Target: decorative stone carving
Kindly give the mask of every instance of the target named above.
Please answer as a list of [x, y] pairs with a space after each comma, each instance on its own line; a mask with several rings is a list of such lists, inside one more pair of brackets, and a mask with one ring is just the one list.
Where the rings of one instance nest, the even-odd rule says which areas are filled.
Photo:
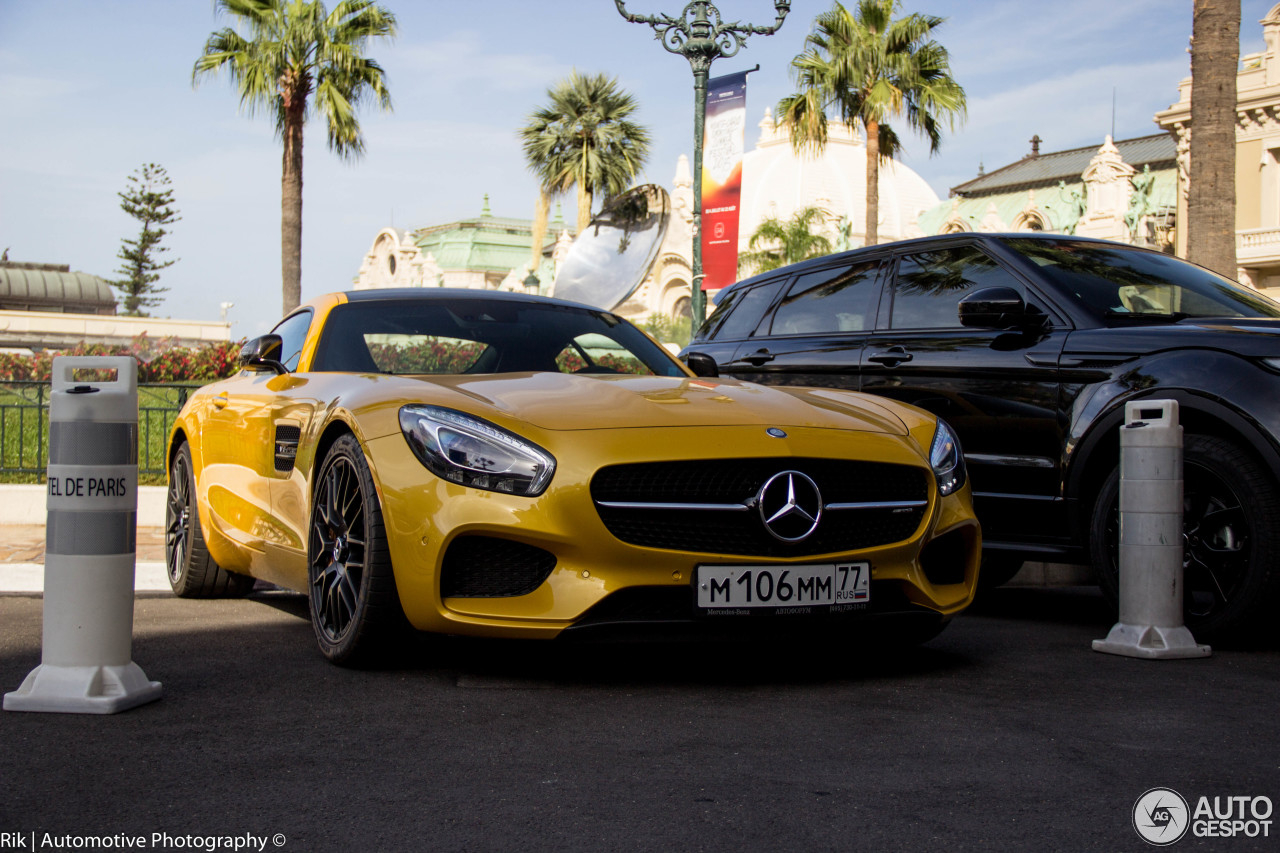
[[952, 198], [951, 210], [948, 218], [941, 228], [939, 233], [948, 234], [969, 232], [973, 230], [970, 223], [960, 214], [959, 209], [960, 198], [958, 196]]
[[358, 272], [355, 283], [355, 289], [437, 286], [444, 272], [429, 252], [425, 257], [408, 233], [394, 228], [383, 228], [376, 237]]
[[1099, 150], [1083, 173], [1082, 178], [1086, 187], [1086, 207], [1084, 215], [1077, 224], [1075, 233], [1079, 235], [1128, 242], [1129, 235], [1125, 220], [1133, 190], [1132, 180], [1135, 170], [1123, 160], [1110, 135], [1108, 135]]
[[1016, 231], [1046, 231], [1050, 229], [1048, 217], [1041, 211], [1036, 202], [1034, 189], [1029, 189], [1027, 195], [1027, 200], [1023, 208], [1014, 219], [1011, 227]]
[[1175, 129], [1177, 138], [1176, 150], [1177, 154], [1178, 184], [1181, 197], [1184, 203], [1189, 198], [1190, 128], [1180, 123]]
[[982, 219], [980, 220], [978, 230], [982, 232], [995, 233], [1007, 231], [1010, 229], [1000, 216], [997, 208], [993, 202], [989, 203]]

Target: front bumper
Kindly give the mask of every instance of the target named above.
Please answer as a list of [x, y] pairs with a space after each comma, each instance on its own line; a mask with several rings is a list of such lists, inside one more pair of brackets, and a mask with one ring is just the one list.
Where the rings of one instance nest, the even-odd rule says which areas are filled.
[[[982, 541], [967, 487], [944, 499], [930, 486], [928, 505], [915, 532], [900, 541], [855, 551], [788, 557], [682, 551], [626, 544], [607, 530], [590, 496], [590, 479], [601, 467], [621, 463], [723, 458], [731, 446], [733, 458], [851, 458], [928, 468], [913, 442], [900, 436], [793, 428], [786, 439], [769, 438], [760, 427], [698, 427], [692, 428], [588, 430], [536, 436], [557, 458], [556, 476], [543, 496], [528, 498], [468, 488], [436, 478], [419, 463], [400, 434], [370, 440], [366, 448], [378, 487], [399, 596], [408, 621], [418, 629], [443, 633], [514, 637], [554, 637], [571, 628], [587, 626], [729, 622], [755, 626], [781, 625], [783, 617], [761, 611], [742, 618], [702, 615], [692, 606], [695, 567], [710, 564], [789, 565], [851, 559], [871, 564], [872, 598], [864, 611], [795, 618], [795, 624], [824, 621], [854, 622], [873, 614], [912, 613], [945, 619], [962, 610], [973, 599]], [[554, 555], [554, 565], [541, 583], [525, 594], [489, 597], [445, 596], [441, 588], [442, 567], [453, 546], [479, 538], [509, 540]], [[948, 562], [946, 567], [930, 566], [929, 560]]]

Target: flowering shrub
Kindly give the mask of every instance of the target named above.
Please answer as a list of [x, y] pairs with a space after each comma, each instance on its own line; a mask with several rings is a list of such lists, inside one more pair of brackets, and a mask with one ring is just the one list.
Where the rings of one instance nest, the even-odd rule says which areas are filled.
[[[594, 359], [595, 366], [615, 373], [648, 375], [652, 373], [645, 365], [634, 358], [628, 358], [610, 354], [603, 354]], [[559, 354], [556, 361], [558, 369], [562, 372], [571, 373], [586, 369], [589, 365], [578, 353], [567, 348]]]
[[134, 356], [138, 361], [138, 381], [149, 383], [184, 382], [209, 382], [234, 375], [238, 368], [238, 355], [243, 342], [219, 342], [199, 347], [178, 347], [173, 339], [152, 340], [141, 334], [126, 345], [79, 344], [67, 350], [26, 355], [0, 353], [0, 381], [34, 380], [47, 381], [51, 378], [52, 358], [59, 355], [82, 356]]
[[487, 348], [484, 344], [441, 339], [432, 339], [410, 344], [390, 344], [374, 343], [369, 346], [370, 353], [380, 371], [396, 374], [412, 374], [450, 375], [463, 373], [475, 363]]

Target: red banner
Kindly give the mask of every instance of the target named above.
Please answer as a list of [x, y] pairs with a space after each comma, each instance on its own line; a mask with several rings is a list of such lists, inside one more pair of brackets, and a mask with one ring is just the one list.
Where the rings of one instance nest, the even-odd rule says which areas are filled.
[[702, 202], [701, 236], [704, 279], [702, 283], [703, 290], [717, 290], [737, 281], [739, 215], [744, 141], [746, 81], [747, 71], [709, 79], [701, 180]]

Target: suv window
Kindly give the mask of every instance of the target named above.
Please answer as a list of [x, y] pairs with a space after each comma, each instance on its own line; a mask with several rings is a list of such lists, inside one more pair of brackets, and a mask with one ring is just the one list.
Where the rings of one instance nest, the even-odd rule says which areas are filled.
[[294, 314], [280, 322], [275, 328], [272, 333], [280, 336], [282, 340], [281, 361], [291, 373], [297, 369], [306, 335], [312, 320], [312, 311], [308, 309]]
[[880, 262], [873, 261], [826, 269], [798, 276], [774, 313], [770, 335], [783, 335], [865, 331], [873, 328], [877, 293], [876, 282]]
[[1172, 317], [1280, 317], [1280, 307], [1270, 299], [1207, 270], [1158, 253], [1107, 244], [1033, 239], [1012, 239], [1007, 244], [1037, 266], [1040, 273], [1092, 310], [1116, 320], [1150, 318], [1166, 321]]
[[706, 321], [697, 336], [705, 340], [717, 339], [728, 340], [747, 337], [756, 330], [783, 280], [775, 280], [747, 288], [735, 288], [725, 295], [715, 311]]
[[930, 329], [961, 328], [957, 307], [958, 300], [972, 290], [994, 286], [1012, 287], [1025, 295], [1022, 283], [976, 247], [963, 246], [903, 256], [900, 260], [894, 292], [890, 329]]

